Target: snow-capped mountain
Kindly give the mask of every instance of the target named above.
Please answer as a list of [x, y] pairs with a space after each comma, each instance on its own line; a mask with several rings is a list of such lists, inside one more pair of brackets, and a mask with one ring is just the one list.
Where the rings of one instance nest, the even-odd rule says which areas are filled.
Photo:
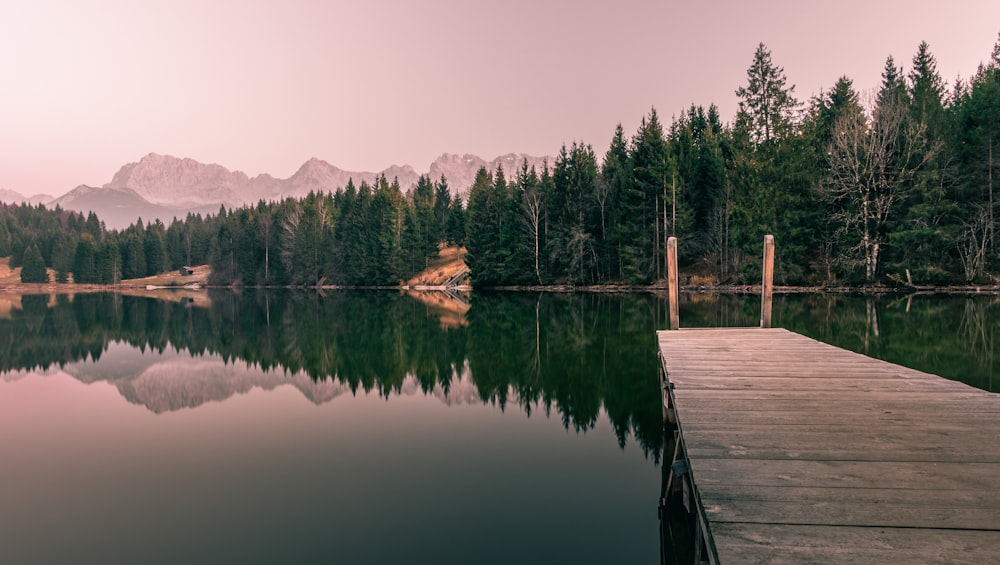
[[[410, 165], [392, 166], [377, 173], [346, 171], [318, 158], [309, 159], [289, 178], [279, 179], [267, 174], [250, 177], [241, 171], [232, 171], [218, 164], [204, 164], [192, 159], [150, 153], [136, 162], [125, 164], [104, 187], [80, 186], [52, 202], [66, 209], [84, 212], [94, 211], [108, 228], [121, 229], [133, 223], [140, 217], [146, 222], [158, 219], [168, 224], [174, 217], [183, 218], [190, 212], [203, 214], [216, 213], [221, 205], [230, 208], [254, 204], [260, 200], [278, 200], [288, 197], [302, 197], [311, 192], [330, 192], [344, 187], [352, 178], [356, 185], [362, 182], [374, 183], [380, 175], [398, 182], [404, 192], [416, 185], [420, 174]], [[465, 197], [481, 166], [494, 173], [501, 166], [507, 179], [515, 178], [524, 163], [540, 172], [544, 166], [554, 164], [554, 158], [529, 156], [522, 154], [507, 154], [488, 161], [474, 155], [443, 154], [431, 163], [426, 174], [435, 182], [444, 176], [453, 195]]]
[[[251, 204], [261, 199], [272, 199], [303, 196], [312, 191], [332, 191], [345, 186], [351, 178], [356, 185], [365, 182], [372, 183], [380, 174], [391, 180], [396, 179], [404, 191], [415, 186], [420, 175], [414, 168], [408, 165], [390, 167], [378, 172], [346, 171], [318, 158], [309, 159], [288, 179], [277, 179], [268, 174], [262, 174], [251, 178], [241, 171], [231, 171], [217, 164], [203, 164], [194, 160], [150, 153], [137, 162], [124, 165], [103, 188], [130, 189], [149, 202], [160, 204], [218, 204], [236, 205]], [[436, 182], [444, 174], [454, 195], [465, 195], [482, 165], [492, 172], [502, 166], [507, 178], [514, 178], [525, 161], [540, 171], [546, 161], [551, 164], [555, 159], [517, 154], [508, 154], [488, 161], [473, 155], [443, 154], [430, 164], [427, 175]]]

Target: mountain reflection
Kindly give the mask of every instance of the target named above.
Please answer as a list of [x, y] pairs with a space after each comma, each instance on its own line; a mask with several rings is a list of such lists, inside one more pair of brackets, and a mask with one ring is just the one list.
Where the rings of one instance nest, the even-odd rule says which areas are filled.
[[587, 430], [595, 426], [603, 407], [623, 447], [632, 435], [647, 454], [657, 459], [663, 441], [654, 334], [658, 299], [652, 296], [494, 294], [474, 294], [471, 305], [439, 295], [412, 296], [391, 292], [336, 292], [328, 294], [248, 291], [242, 294], [214, 292], [195, 302], [113, 294], [27, 295], [0, 313], [0, 372], [49, 370], [56, 367], [84, 382], [106, 381], [116, 387], [125, 399], [159, 413], [220, 401], [255, 388], [271, 390], [279, 386], [294, 386], [313, 403], [322, 404], [346, 393], [373, 392], [386, 397], [419, 393], [436, 396], [449, 405], [478, 402], [558, 415], [566, 429]]

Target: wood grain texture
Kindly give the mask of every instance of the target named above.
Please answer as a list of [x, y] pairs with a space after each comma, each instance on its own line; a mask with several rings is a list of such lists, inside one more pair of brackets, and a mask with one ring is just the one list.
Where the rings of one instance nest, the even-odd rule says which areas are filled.
[[704, 512], [719, 563], [845, 563], [870, 562], [968, 563], [993, 562], [1000, 556], [1000, 396], [950, 380], [860, 355], [781, 329], [688, 329], [658, 333], [660, 354], [699, 501]]

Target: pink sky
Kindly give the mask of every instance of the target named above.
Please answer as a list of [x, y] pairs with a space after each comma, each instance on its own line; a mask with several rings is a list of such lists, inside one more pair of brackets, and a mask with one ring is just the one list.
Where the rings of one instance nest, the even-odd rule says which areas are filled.
[[654, 105], [665, 122], [691, 104], [716, 104], [727, 122], [738, 105], [734, 91], [743, 84], [757, 43], [764, 42], [803, 102], [847, 74], [861, 90], [876, 87], [888, 54], [907, 69], [920, 41], [928, 40], [942, 76], [951, 85], [957, 74], [967, 78], [989, 56], [1000, 31], [1000, 1], [964, 0], [948, 8], [939, 1], [756, 2], [443, 0], [413, 1], [233, 1], [0, 0], [0, 189], [59, 195], [80, 184], [103, 185], [121, 166], [153, 151], [255, 173], [289, 177], [306, 159], [316, 156], [348, 170], [379, 170], [393, 164], [409, 164], [423, 172], [440, 153], [474, 153], [488, 159], [504, 153], [555, 154], [563, 143], [588, 142], [603, 156], [617, 122], [630, 134]]

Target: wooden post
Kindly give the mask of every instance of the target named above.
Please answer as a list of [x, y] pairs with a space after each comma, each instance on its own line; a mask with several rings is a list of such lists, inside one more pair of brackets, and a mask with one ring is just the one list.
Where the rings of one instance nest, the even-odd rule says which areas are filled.
[[771, 328], [773, 284], [774, 252], [774, 242], [773, 235], [765, 235], [764, 240], [763, 262], [762, 285], [762, 296], [760, 328]]
[[670, 315], [670, 329], [675, 330], [679, 329], [679, 285], [677, 261], [677, 242], [676, 237], [669, 237], [667, 243], [667, 261], [668, 283], [668, 292]]

